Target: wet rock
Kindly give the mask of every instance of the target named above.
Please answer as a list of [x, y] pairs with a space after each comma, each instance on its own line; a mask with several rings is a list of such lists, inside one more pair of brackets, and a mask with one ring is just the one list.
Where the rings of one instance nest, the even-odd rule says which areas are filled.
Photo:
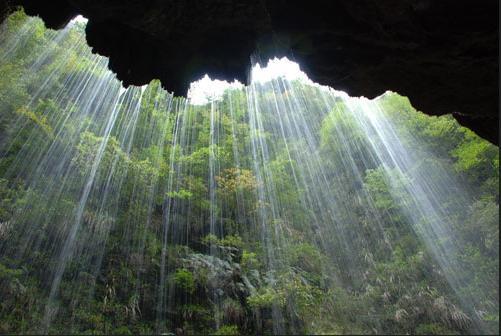
[[197, 283], [203, 286], [206, 292], [208, 297], [215, 295], [220, 298], [224, 298], [228, 297], [235, 298], [244, 298], [250, 294], [251, 289], [247, 287], [241, 273], [241, 269], [239, 264], [231, 261], [225, 260], [215, 256], [197, 253], [193, 253], [182, 259], [181, 263], [183, 267], [192, 272]]

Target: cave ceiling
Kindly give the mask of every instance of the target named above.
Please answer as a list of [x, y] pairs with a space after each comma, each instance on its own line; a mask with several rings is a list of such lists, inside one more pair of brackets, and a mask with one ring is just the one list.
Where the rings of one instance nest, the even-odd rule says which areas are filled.
[[245, 1], [223, 0], [11, 0], [0, 1], [2, 17], [19, 6], [23, 7], [28, 15], [39, 15], [49, 28], [59, 29], [77, 15], [82, 15], [89, 20], [86, 29], [88, 43], [96, 53], [109, 57], [109, 66], [126, 85], [142, 85], [159, 78], [164, 87], [177, 95], [185, 95], [190, 83], [206, 73], [213, 78], [246, 82], [251, 62], [264, 61], [273, 56], [285, 56], [297, 62], [313, 81], [344, 91], [353, 96], [377, 97], [388, 89], [409, 97], [414, 107], [430, 115], [452, 114], [462, 124], [493, 143], [499, 144], [499, 0], [341, 0], [321, 1], [251, 0]]

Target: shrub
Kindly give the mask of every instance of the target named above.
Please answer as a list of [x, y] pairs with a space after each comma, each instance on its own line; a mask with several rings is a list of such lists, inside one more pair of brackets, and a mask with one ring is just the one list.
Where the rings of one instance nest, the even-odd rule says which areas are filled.
[[223, 325], [213, 334], [216, 335], [239, 335], [238, 327], [235, 325]]
[[188, 293], [191, 294], [194, 292], [195, 288], [195, 283], [193, 275], [189, 270], [183, 268], [176, 270], [176, 271], [174, 275], [174, 282], [176, 286], [182, 289]]

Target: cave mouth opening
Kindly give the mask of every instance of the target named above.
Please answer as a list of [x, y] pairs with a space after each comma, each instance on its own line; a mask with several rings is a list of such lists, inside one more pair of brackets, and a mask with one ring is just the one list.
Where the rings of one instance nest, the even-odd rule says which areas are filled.
[[348, 92], [352, 96], [375, 97], [390, 89], [409, 97], [415, 108], [429, 115], [442, 115], [452, 113], [458, 122], [495, 144], [499, 143], [499, 118], [498, 89], [499, 57], [498, 58], [499, 0], [482, 0], [482, 6], [476, 6], [468, 1], [464, 3], [422, 1], [417, 4], [402, 2], [366, 0], [348, 1], [332, 1], [313, 5], [307, 2], [289, 3], [266, 0], [243, 4], [233, 1], [222, 1], [209, 5], [202, 1], [190, 4], [165, 2], [140, 3], [136, 1], [102, 3], [98, 1], [59, 0], [44, 4], [31, 0], [12, 0], [0, 2], [0, 10], [4, 17], [20, 6], [30, 15], [39, 15], [49, 27], [59, 29], [74, 15], [81, 13], [89, 17], [88, 42], [99, 53], [110, 57], [111, 68], [126, 85], [143, 85], [155, 78], [160, 79], [166, 89], [185, 96], [192, 79], [201, 77], [204, 69], [221, 79], [247, 81], [248, 56], [259, 49], [258, 57], [268, 59], [270, 55], [288, 56], [298, 61], [315, 82]]
[[[254, 64], [251, 69], [249, 76], [249, 85], [256, 83], [264, 83], [279, 79], [290, 81], [294, 80], [298, 80], [306, 84], [315, 85], [301, 69], [299, 64], [290, 60], [286, 57], [276, 58], [269, 59], [263, 66], [259, 63]], [[207, 73], [202, 78], [191, 83], [187, 96], [191, 103], [197, 105], [201, 105], [213, 100], [221, 99], [224, 92], [231, 88], [243, 87], [245, 85], [236, 80], [232, 82], [224, 81], [226, 80], [211, 79]]]
[[[201, 78], [193, 80], [190, 84], [186, 96], [193, 105], [202, 105], [215, 100], [221, 99], [225, 91], [231, 88], [237, 88], [254, 83], [263, 83], [278, 79], [289, 80], [287, 81], [297, 80], [310, 85], [319, 85], [310, 80], [307, 74], [301, 70], [300, 65], [296, 62], [290, 60], [285, 56], [281, 57], [273, 57], [263, 62], [252, 62], [246, 84], [235, 79], [232, 81], [218, 79], [217, 77], [212, 78], [208, 73], [204, 74]], [[67, 28], [77, 24], [84, 26], [88, 23], [88, 19], [81, 15], [77, 15], [68, 23]]]
[[[304, 83], [315, 85], [301, 69], [298, 63], [290, 60], [285, 57], [273, 57], [262, 63], [256, 62], [252, 65], [249, 74], [248, 83], [262, 83], [272, 81], [280, 78], [284, 80], [299, 80]], [[196, 79], [191, 82], [186, 96], [193, 105], [202, 105], [215, 100], [221, 99], [225, 91], [231, 88], [240, 88], [246, 85], [235, 79], [231, 82], [226, 80], [222, 80], [217, 78], [212, 78], [206, 73], [200, 79]], [[75, 24], [86, 25], [89, 19], [81, 15], [77, 15], [68, 23], [67, 27], [71, 27]]]

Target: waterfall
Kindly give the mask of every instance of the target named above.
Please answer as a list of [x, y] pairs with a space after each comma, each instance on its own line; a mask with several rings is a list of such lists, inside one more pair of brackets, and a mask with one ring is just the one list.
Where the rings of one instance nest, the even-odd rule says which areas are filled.
[[173, 97], [156, 80], [142, 87], [124, 87], [110, 70], [107, 58], [93, 54], [85, 41], [85, 20], [75, 20], [58, 32], [45, 29], [41, 20], [16, 12], [4, 22], [0, 39], [0, 264], [0, 294], [5, 302], [0, 310], [0, 331], [12, 333], [272, 333], [276, 334], [355, 333], [498, 333], [499, 295], [499, 150], [460, 126], [450, 116], [428, 117], [413, 109], [406, 98], [389, 91], [374, 99], [349, 97], [346, 93], [311, 82], [296, 64], [286, 59], [270, 60], [267, 67], [255, 63], [248, 85], [205, 79], [192, 85], [189, 98]]

